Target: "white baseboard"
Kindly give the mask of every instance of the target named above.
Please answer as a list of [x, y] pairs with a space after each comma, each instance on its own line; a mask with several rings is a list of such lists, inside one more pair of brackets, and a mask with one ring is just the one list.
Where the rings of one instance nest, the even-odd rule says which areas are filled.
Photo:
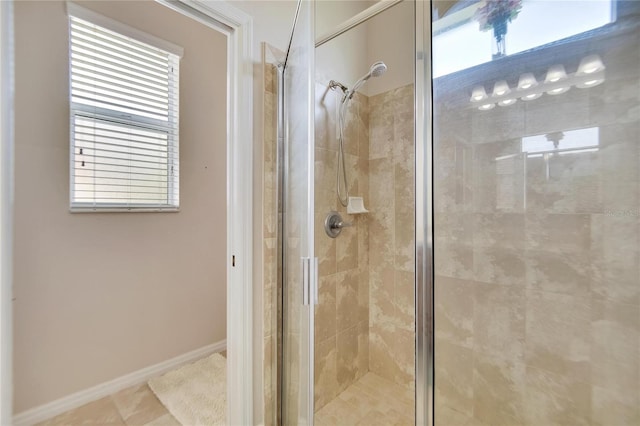
[[73, 409], [117, 392], [126, 388], [146, 382], [152, 378], [191, 362], [195, 361], [216, 352], [220, 352], [226, 349], [226, 339], [221, 341], [181, 355], [154, 365], [150, 366], [115, 379], [36, 407], [20, 413], [13, 417], [13, 426], [26, 426], [41, 422]]

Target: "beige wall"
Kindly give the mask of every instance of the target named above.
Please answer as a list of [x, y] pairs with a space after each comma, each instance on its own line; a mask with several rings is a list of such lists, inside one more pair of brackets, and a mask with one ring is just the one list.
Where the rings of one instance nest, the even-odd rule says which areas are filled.
[[[363, 75], [368, 71], [370, 64], [367, 63], [367, 29], [366, 25], [360, 25], [315, 49], [316, 80], [326, 85], [332, 79], [350, 87]], [[361, 1], [321, 1], [316, 4], [316, 36], [322, 35], [328, 31], [332, 31], [340, 24], [368, 7], [369, 2]], [[366, 85], [361, 92], [366, 94]]]
[[414, 3], [406, 0], [373, 18], [365, 24], [367, 35], [366, 55], [368, 64], [366, 69], [363, 73], [368, 71], [370, 64], [382, 60], [388, 67], [387, 71], [382, 78], [371, 78], [366, 85], [366, 93], [370, 96], [380, 94], [414, 82], [414, 50], [415, 46], [414, 35]]
[[19, 412], [226, 338], [225, 214], [225, 151], [226, 37], [153, 2], [89, 2], [82, 5], [184, 47], [185, 52], [181, 62], [180, 123], [181, 209], [180, 213], [122, 213], [70, 214], [68, 210], [69, 190], [68, 42], [65, 3], [61, 1], [31, 2], [16, 2], [16, 158], [14, 352], [15, 412]]
[[[359, 91], [368, 96], [376, 95], [412, 83], [414, 78], [414, 33], [413, 29], [414, 15], [414, 6], [412, 2], [405, 1], [393, 7], [317, 48], [316, 53], [316, 80], [326, 84], [329, 80], [334, 79], [349, 87], [369, 71], [371, 64], [383, 60], [389, 68], [382, 78], [371, 78]], [[366, 1], [339, 2], [329, 0], [316, 3], [316, 34], [321, 35], [334, 30], [340, 24], [372, 5], [372, 2]]]

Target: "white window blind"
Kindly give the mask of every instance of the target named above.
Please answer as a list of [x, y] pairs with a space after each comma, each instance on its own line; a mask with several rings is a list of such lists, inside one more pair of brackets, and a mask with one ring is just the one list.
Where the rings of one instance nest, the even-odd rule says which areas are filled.
[[178, 107], [179, 56], [175, 54], [75, 16], [70, 15], [71, 176], [71, 210], [87, 211], [152, 209], [159, 210], [176, 210], [179, 204]]

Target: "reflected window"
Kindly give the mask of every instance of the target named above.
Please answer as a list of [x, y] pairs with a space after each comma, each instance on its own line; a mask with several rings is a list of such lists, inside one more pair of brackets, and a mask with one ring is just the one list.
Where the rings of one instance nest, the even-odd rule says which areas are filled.
[[545, 154], [556, 153], [563, 155], [597, 151], [599, 146], [599, 127], [589, 128], [530, 136], [522, 138], [522, 152], [527, 154], [528, 158], [541, 157]]
[[[517, 17], [508, 24], [505, 42], [507, 55], [513, 54], [534, 48], [604, 26], [613, 21], [613, 7], [612, 0], [559, 0], [555, 1], [523, 0], [522, 7]], [[480, 31], [478, 21], [474, 19], [474, 13], [482, 2], [458, 11], [434, 22], [433, 53], [433, 72], [435, 78], [491, 61], [492, 55], [493, 32], [489, 30], [484, 32]]]

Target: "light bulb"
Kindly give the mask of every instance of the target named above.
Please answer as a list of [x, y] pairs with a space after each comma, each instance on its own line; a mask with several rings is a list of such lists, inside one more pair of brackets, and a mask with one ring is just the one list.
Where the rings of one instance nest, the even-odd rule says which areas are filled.
[[532, 73], [525, 73], [520, 76], [518, 86], [518, 90], [524, 90], [537, 86], [537, 81]]
[[485, 104], [478, 107], [478, 109], [483, 111], [490, 110], [494, 108], [495, 108], [495, 104], [491, 103], [489, 104]]
[[550, 67], [547, 73], [545, 81], [547, 83], [553, 83], [567, 78], [565, 70], [563, 65], [554, 65]]
[[537, 99], [542, 96], [542, 93], [533, 93], [522, 97], [521, 99], [525, 101], [529, 101], [532, 100]]
[[517, 99], [513, 98], [509, 99], [506, 99], [498, 102], [499, 105], [502, 106], [508, 106], [513, 104], [516, 103]]
[[604, 70], [605, 68], [599, 56], [594, 54], [595, 55], [590, 55], [582, 59], [578, 68], [577, 74], [580, 75], [588, 74], [592, 74], [596, 72]]
[[547, 91], [548, 94], [552, 95], [556, 95], [561, 94], [567, 92], [570, 88], [570, 86], [564, 86], [560, 87]]
[[604, 82], [604, 78], [597, 78], [590, 80], [586, 81], [583, 83], [576, 84], [576, 87], [581, 88], [587, 88], [594, 87]]
[[499, 97], [508, 94], [511, 90], [505, 80], [501, 80], [497, 82], [494, 84], [493, 97]]
[[478, 86], [474, 87], [470, 101], [473, 102], [478, 102], [484, 100], [488, 98], [488, 96], [485, 90], [484, 86]]

